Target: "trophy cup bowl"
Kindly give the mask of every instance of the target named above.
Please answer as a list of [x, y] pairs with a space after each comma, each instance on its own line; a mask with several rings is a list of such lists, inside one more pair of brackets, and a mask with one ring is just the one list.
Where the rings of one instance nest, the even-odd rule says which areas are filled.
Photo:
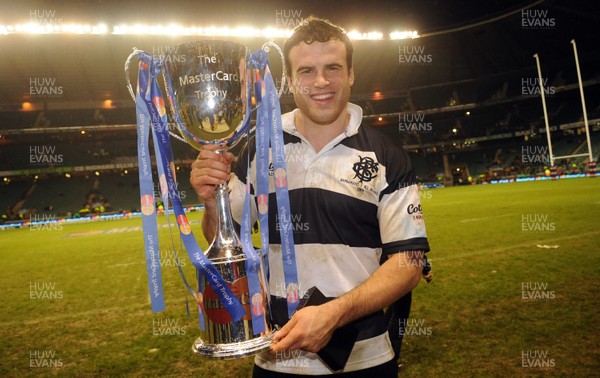
[[[219, 152], [223, 152], [237, 143], [249, 132], [251, 109], [250, 95], [251, 75], [247, 63], [249, 56], [247, 47], [236, 42], [211, 40], [178, 44], [174, 50], [176, 55], [164, 55], [160, 58], [171, 113], [180, 134], [188, 144], [199, 150], [205, 144], [215, 144], [224, 146]], [[196, 270], [199, 285], [197, 298], [203, 307], [201, 314], [205, 326], [192, 346], [193, 352], [199, 355], [223, 359], [236, 358], [254, 354], [270, 347], [274, 331], [270, 318], [270, 298], [262, 261], [259, 274], [263, 298], [250, 298], [246, 263], [247, 259], [238, 236], [234, 228], [229, 203], [229, 190], [226, 183], [215, 187], [214, 195], [217, 201], [218, 226], [215, 239], [204, 253], [227, 283], [247, 312], [239, 322], [233, 320], [203, 274]], [[253, 332], [251, 311], [264, 312], [265, 331], [257, 335]], [[131, 55], [126, 64], [127, 69]]]

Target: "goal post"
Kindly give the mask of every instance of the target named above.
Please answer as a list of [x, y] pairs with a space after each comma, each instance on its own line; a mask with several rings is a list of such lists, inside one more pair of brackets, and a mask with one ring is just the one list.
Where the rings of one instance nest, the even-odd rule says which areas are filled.
[[572, 38], [571, 43], [573, 46], [574, 53], [582, 106], [585, 132], [587, 141], [587, 153], [573, 154], [571, 155], [555, 156], [553, 152], [550, 127], [547, 112], [547, 108], [545, 98], [545, 93], [544, 82], [542, 76], [539, 57], [537, 53], [533, 55], [536, 60], [538, 75], [538, 80], [540, 88], [540, 94], [542, 102], [548, 148], [549, 158], [551, 166], [554, 166], [556, 160], [567, 159], [575, 157], [584, 157], [588, 155], [589, 163], [593, 162], [593, 157], [591, 141], [584, 94], [576, 45], [575, 40]]

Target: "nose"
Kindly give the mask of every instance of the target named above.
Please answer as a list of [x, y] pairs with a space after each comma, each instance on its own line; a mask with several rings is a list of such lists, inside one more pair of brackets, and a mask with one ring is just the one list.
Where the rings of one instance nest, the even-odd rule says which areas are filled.
[[323, 71], [318, 71], [316, 77], [315, 76], [314, 86], [318, 88], [323, 88], [327, 86], [330, 82], [329, 81], [325, 75]]

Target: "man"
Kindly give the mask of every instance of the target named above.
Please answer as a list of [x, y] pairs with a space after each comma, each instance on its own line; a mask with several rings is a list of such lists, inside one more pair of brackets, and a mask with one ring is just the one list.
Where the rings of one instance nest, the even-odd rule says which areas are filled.
[[[256, 355], [254, 377], [309, 375], [328, 375], [334, 372], [315, 354], [329, 342], [335, 329], [350, 325], [359, 331], [341, 376], [358, 377], [372, 376], [397, 377], [397, 368], [382, 309], [411, 291], [418, 284], [423, 267], [423, 254], [429, 250], [414, 173], [406, 152], [372, 129], [361, 125], [363, 109], [348, 102], [354, 79], [352, 64], [352, 44], [344, 31], [325, 20], [311, 17], [302, 23], [284, 45], [286, 73], [292, 86], [297, 109], [282, 116], [289, 190], [299, 284], [302, 290], [315, 286], [330, 300], [322, 305], [300, 308], [286, 323], [285, 294], [279, 289], [284, 282], [280, 240], [277, 230], [275, 206], [269, 206], [270, 242], [269, 248], [270, 290], [276, 297], [273, 301], [274, 318], [284, 326], [276, 333], [271, 351]], [[215, 185], [229, 181], [233, 218], [239, 222], [245, 189], [247, 153], [251, 160], [251, 181], [256, 167], [255, 154], [252, 147], [244, 151], [230, 181], [232, 153], [216, 154], [214, 146], [205, 146], [192, 166], [190, 183], [206, 204], [202, 227], [207, 239], [211, 241], [216, 229], [216, 205], [211, 193]], [[270, 204], [276, 201], [271, 177]]]

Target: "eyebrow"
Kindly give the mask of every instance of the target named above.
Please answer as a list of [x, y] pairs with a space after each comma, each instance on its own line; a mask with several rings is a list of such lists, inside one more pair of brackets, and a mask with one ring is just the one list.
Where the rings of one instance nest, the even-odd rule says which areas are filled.
[[[329, 64], [325, 64], [325, 68], [342, 68], [345, 66], [339, 63], [331, 63]], [[299, 72], [305, 69], [313, 69], [316, 67], [314, 66], [310, 66], [306, 65], [308, 66], [299, 66], [296, 70], [295, 72]]]

